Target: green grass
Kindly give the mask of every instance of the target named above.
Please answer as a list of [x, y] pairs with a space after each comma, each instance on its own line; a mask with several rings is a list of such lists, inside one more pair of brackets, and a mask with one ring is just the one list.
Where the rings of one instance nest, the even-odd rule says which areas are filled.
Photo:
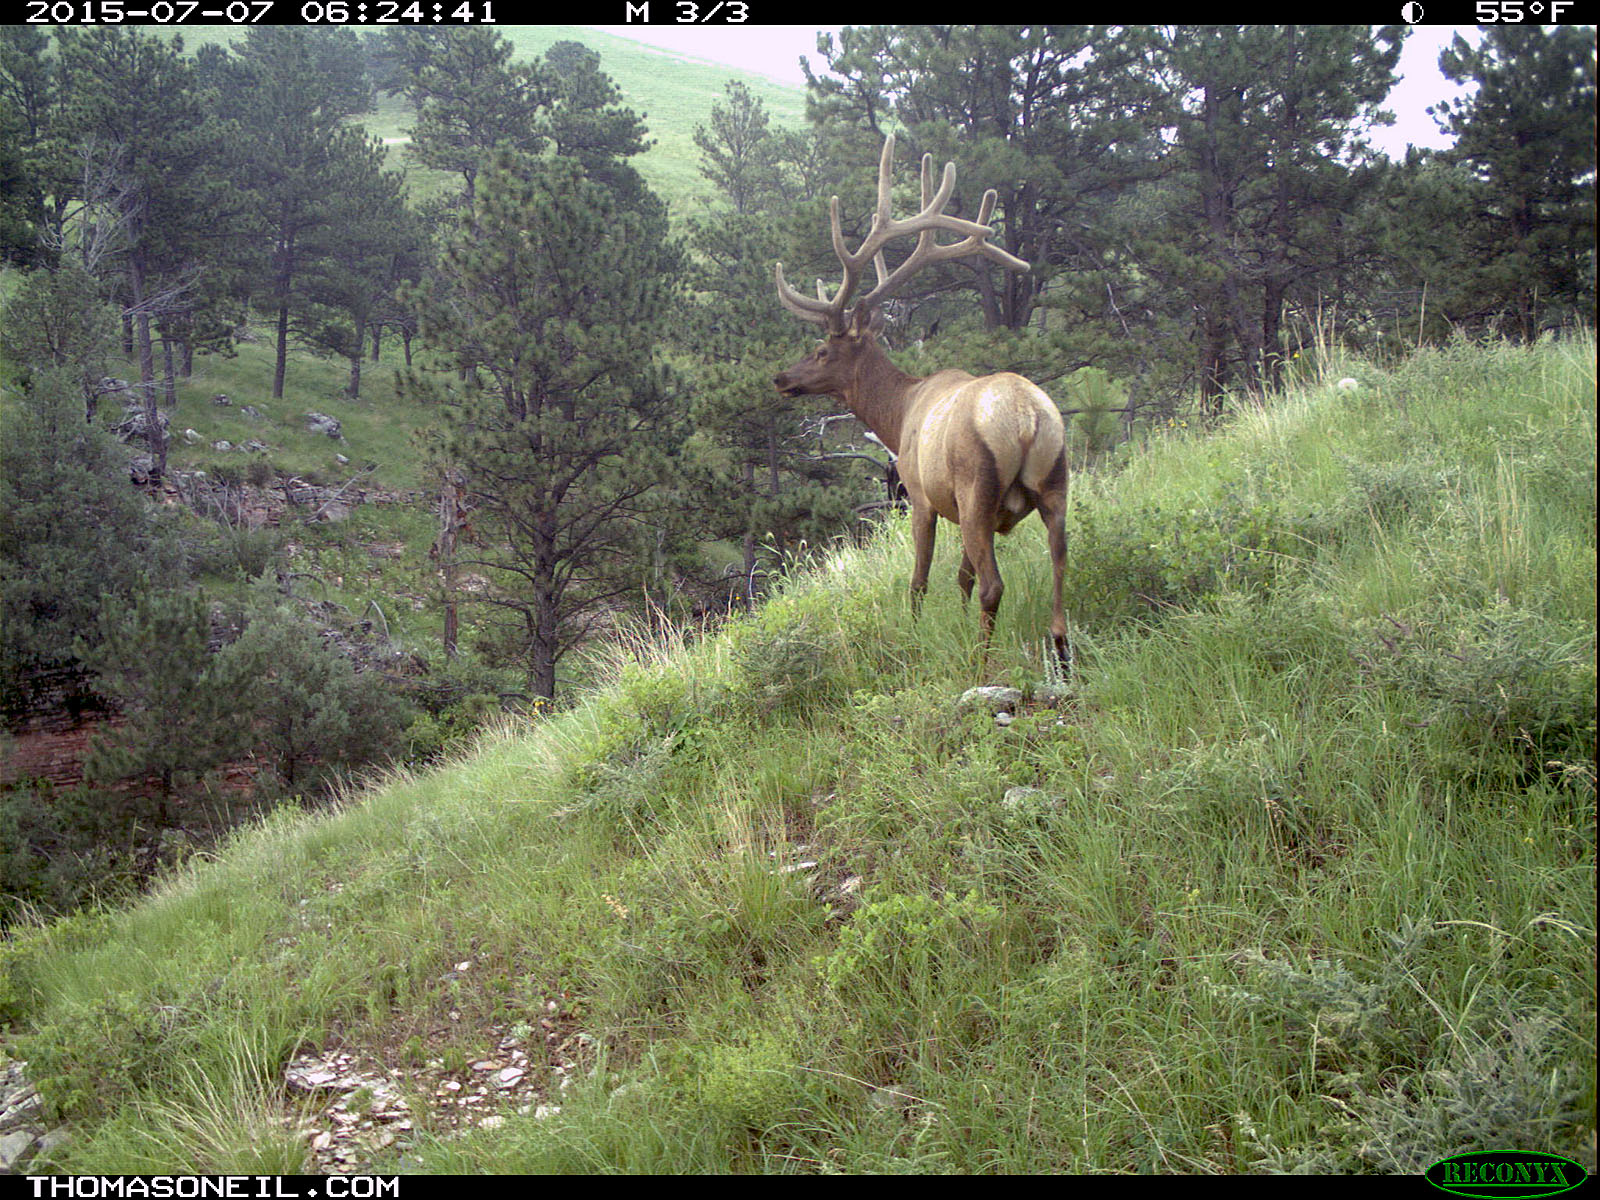
[[[925, 611], [913, 622], [904, 595], [911, 548], [902, 522], [864, 548], [843, 547], [751, 616], [705, 638], [617, 647], [596, 690], [567, 712], [493, 733], [458, 763], [379, 781], [330, 813], [279, 813], [128, 911], [75, 917], [0, 946], [6, 1042], [75, 1131], [52, 1165], [68, 1171], [294, 1171], [305, 1164], [281, 1078], [291, 1056], [335, 1047], [402, 1073], [418, 1128], [369, 1164], [375, 1170], [498, 1172], [1412, 1172], [1465, 1149], [1543, 1149], [1595, 1165], [1595, 371], [1592, 339], [1522, 348], [1457, 346], [1363, 375], [1359, 392], [1308, 386], [1216, 434], [1153, 438], [1076, 484], [1070, 596], [1078, 655], [1070, 701], [1026, 707], [1008, 727], [954, 702], [977, 679], [975, 625], [953, 588], [957, 542], [945, 528]], [[510, 1031], [564, 1070], [550, 1073], [545, 1115], [508, 1108], [501, 1124], [460, 1134], [430, 1100]], [[1039, 683], [1049, 598], [1043, 536], [1031, 523], [1001, 547], [1007, 590], [989, 673], [997, 682]]]

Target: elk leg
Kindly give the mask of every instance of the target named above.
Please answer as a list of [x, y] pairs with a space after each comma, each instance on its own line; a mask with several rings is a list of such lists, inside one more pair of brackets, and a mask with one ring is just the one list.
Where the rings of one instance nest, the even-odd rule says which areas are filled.
[[937, 515], [929, 504], [912, 505], [912, 526], [915, 558], [910, 587], [912, 611], [914, 615], [920, 612], [921, 601], [927, 589], [934, 549]]
[[1038, 510], [1047, 530], [1053, 577], [1053, 598], [1050, 630], [1057, 656], [1064, 669], [1070, 666], [1070, 649], [1063, 605], [1063, 577], [1066, 564], [1067, 540], [1065, 525], [1066, 495], [1066, 466], [1064, 455], [1046, 481], [1038, 500]]
[[973, 567], [976, 577], [980, 607], [980, 632], [985, 658], [993, 630], [995, 617], [1005, 588], [995, 559], [992, 514], [973, 511], [973, 506], [963, 506], [961, 530], [965, 558]]
[[969, 604], [975, 576], [975, 570], [964, 549], [960, 566], [958, 570], [957, 579], [958, 584], [963, 594], [963, 606]]

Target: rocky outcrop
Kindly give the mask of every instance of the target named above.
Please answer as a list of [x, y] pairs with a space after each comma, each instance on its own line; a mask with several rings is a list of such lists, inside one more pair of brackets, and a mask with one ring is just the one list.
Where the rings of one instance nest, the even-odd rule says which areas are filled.
[[306, 414], [308, 432], [321, 433], [335, 440], [342, 440], [341, 423], [337, 419], [322, 413], [313, 411]]
[[26, 1063], [12, 1062], [0, 1067], [0, 1174], [19, 1174], [41, 1155], [46, 1155], [66, 1139], [66, 1130], [46, 1120], [42, 1099], [26, 1076]]

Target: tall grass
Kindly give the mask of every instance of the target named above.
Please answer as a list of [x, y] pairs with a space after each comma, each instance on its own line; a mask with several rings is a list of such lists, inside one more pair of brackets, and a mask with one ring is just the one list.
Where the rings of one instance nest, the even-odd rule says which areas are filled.
[[[378, 784], [330, 815], [273, 818], [132, 911], [71, 918], [6, 945], [8, 1044], [78, 1131], [56, 1163], [71, 1170], [292, 1170], [302, 1144], [279, 1082], [287, 1058], [335, 1044], [402, 1073], [419, 1128], [374, 1169], [626, 1172], [1414, 1171], [1460, 1150], [1523, 1148], [1595, 1160], [1594, 346], [1585, 339], [1526, 348], [1457, 346], [1361, 373], [1354, 393], [1317, 381], [1213, 435], [1151, 440], [1106, 473], [1076, 480], [1071, 582], [1079, 655], [1070, 700], [1027, 703], [1008, 726], [954, 702], [978, 677], [974, 617], [960, 606], [948, 530], [920, 620], [904, 600], [910, 553], [903, 524], [865, 548], [844, 547], [761, 609], [710, 636], [617, 645], [583, 703], [534, 725], [508, 725], [451, 766]], [[507, 1033], [553, 1025], [547, 1105], [460, 1135], [429, 1107], [438, 1084]], [[1001, 548], [1007, 591], [990, 676], [1026, 687], [1044, 680], [1049, 571], [1041, 531], [1023, 526]]]

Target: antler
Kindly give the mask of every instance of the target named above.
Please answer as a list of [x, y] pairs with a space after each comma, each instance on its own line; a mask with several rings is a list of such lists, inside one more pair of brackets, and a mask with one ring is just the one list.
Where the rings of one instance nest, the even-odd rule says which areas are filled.
[[[928, 264], [978, 255], [993, 260], [1009, 271], [1027, 272], [1031, 265], [987, 241], [994, 231], [988, 226], [998, 194], [991, 188], [984, 193], [976, 223], [943, 213], [955, 185], [955, 163], [947, 162], [938, 191], [932, 194], [932, 155], [924, 154], [921, 167], [921, 210], [917, 215], [898, 221], [890, 218], [894, 134], [887, 135], [880, 160], [877, 205], [867, 237], [854, 254], [845, 249], [838, 196], [830, 201], [830, 218], [833, 247], [843, 267], [843, 277], [831, 300], [821, 279], [817, 281], [817, 299], [808, 298], [786, 282], [781, 261], [776, 266], [777, 295], [784, 306], [808, 321], [826, 326], [831, 332], [843, 332], [843, 315], [860, 281], [861, 271], [871, 261], [879, 282], [858, 304], [869, 307], [893, 295], [913, 274]], [[888, 272], [881, 251], [891, 239], [913, 233], [919, 237], [909, 257], [892, 272]], [[961, 241], [940, 246], [935, 240], [940, 229], [967, 235]]]

